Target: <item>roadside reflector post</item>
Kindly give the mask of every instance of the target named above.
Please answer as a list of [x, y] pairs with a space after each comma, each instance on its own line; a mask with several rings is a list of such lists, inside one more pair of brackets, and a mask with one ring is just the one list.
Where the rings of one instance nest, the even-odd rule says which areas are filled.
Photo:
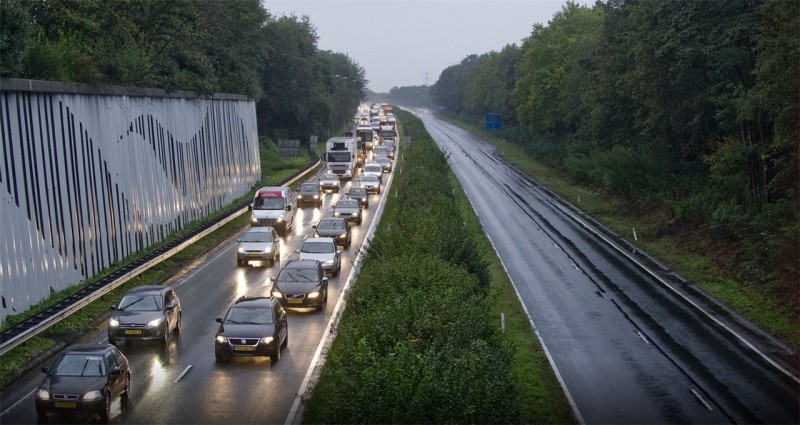
[[501, 325], [501, 329], [504, 334], [505, 331], [505, 320], [504, 313], [500, 313]]

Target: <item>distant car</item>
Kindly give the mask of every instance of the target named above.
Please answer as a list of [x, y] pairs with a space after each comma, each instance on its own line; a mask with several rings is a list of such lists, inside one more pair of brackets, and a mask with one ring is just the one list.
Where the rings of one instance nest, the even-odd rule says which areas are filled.
[[273, 364], [281, 358], [281, 349], [288, 345], [288, 326], [286, 312], [277, 299], [270, 297], [241, 297], [232, 304], [224, 316], [216, 319], [220, 324], [215, 336], [214, 344], [215, 358], [218, 362], [234, 356], [268, 356]]
[[317, 260], [304, 260], [297, 259], [288, 261], [273, 282], [272, 294], [283, 306], [292, 308], [311, 307], [320, 312], [327, 304], [328, 288], [328, 279], [321, 263]]
[[345, 248], [349, 248], [351, 241], [351, 230], [344, 218], [336, 217], [328, 217], [320, 220], [318, 224], [313, 226], [315, 230], [314, 236], [319, 237], [329, 237], [333, 238], [336, 244]]
[[388, 141], [384, 141], [384, 146], [386, 146], [388, 150], [387, 156], [391, 159], [395, 159], [395, 155], [396, 147], [395, 143], [392, 141], [386, 140]]
[[359, 203], [357, 200], [349, 199], [339, 199], [334, 207], [333, 216], [343, 218], [349, 222], [357, 224], [361, 224], [362, 220], [361, 208]]
[[362, 187], [351, 187], [346, 194], [349, 199], [354, 199], [358, 201], [363, 208], [368, 208], [369, 204], [369, 195], [367, 192], [366, 188]]
[[322, 197], [322, 189], [319, 181], [315, 181], [311, 182], [306, 182], [301, 184], [298, 190], [297, 201], [297, 206], [306, 205], [313, 205], [317, 207], [321, 207], [323, 202]]
[[335, 174], [330, 172], [320, 175], [319, 180], [320, 186], [323, 191], [334, 191], [339, 194], [340, 188], [340, 182], [339, 177]]
[[372, 162], [364, 165], [362, 174], [365, 176], [374, 176], [381, 180], [383, 175], [383, 170], [382, 165], [376, 162]]
[[380, 186], [381, 182], [379, 178], [371, 175], [367, 175], [362, 177], [360, 182], [361, 186], [365, 188], [368, 193], [380, 193]]
[[341, 268], [341, 256], [337, 246], [333, 238], [327, 237], [312, 237], [305, 240], [299, 251], [299, 260], [311, 259], [320, 261], [324, 270], [334, 276], [338, 275]]
[[69, 347], [61, 353], [49, 368], [41, 368], [46, 376], [36, 389], [35, 396], [35, 406], [38, 419], [43, 422], [47, 420], [48, 413], [53, 412], [68, 414], [99, 414], [102, 420], [107, 420], [110, 414], [112, 401], [121, 396], [124, 408], [131, 392], [131, 373], [128, 360], [117, 348], [109, 344], [77, 344]]
[[392, 160], [387, 157], [389, 156], [382, 156], [378, 158], [376, 162], [380, 164], [382, 168], [383, 172], [391, 172], [392, 168]]
[[115, 344], [119, 341], [150, 340], [161, 340], [167, 345], [172, 332], [180, 332], [182, 317], [181, 303], [175, 291], [170, 286], [156, 285], [145, 285], [132, 288], [122, 297], [118, 304], [111, 306], [112, 313], [107, 330], [109, 343]]
[[280, 239], [275, 229], [268, 226], [266, 227], [253, 227], [247, 230], [238, 241], [237, 256], [237, 265], [241, 266], [246, 264], [251, 260], [256, 260], [268, 262], [273, 265], [280, 260]]

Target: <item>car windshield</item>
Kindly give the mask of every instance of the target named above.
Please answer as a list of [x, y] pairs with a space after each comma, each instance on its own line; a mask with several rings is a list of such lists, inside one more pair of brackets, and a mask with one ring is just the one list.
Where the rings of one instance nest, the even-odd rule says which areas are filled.
[[366, 194], [366, 193], [365, 189], [361, 188], [357, 188], [359, 189], [351, 189], [349, 193], [349, 195], [354, 196], [362, 196]]
[[335, 208], [359, 208], [357, 201], [353, 200], [341, 200], [337, 203]]
[[224, 323], [237, 324], [273, 324], [272, 315], [270, 309], [264, 308], [255, 308], [233, 307], [229, 312], [225, 319]]
[[334, 244], [330, 242], [322, 242], [312, 241], [304, 243], [301, 249], [301, 252], [306, 253], [332, 253], [336, 252]]
[[162, 311], [162, 297], [160, 296], [147, 294], [149, 295], [127, 295], [122, 298], [117, 309], [119, 311]]
[[301, 189], [300, 190], [304, 192], [314, 192], [316, 191], [318, 187], [316, 183], [311, 183], [309, 184], [305, 184], [301, 185]]
[[378, 180], [379, 179], [375, 176], [366, 176], [362, 178], [362, 182], [377, 182]]
[[364, 171], [367, 172], [381, 172], [380, 165], [376, 164], [374, 165], [368, 165], [364, 166]]
[[105, 375], [104, 365], [101, 356], [94, 355], [72, 354], [69, 353], [62, 356], [53, 366], [50, 371], [50, 374], [56, 376], [74, 376], [97, 377]]
[[243, 236], [241, 240], [243, 242], [272, 242], [273, 238], [271, 232], [254, 232], [246, 232]]
[[318, 279], [317, 271], [314, 269], [288, 269], [284, 268], [280, 273], [277, 280], [281, 282], [306, 282], [319, 280]]
[[279, 210], [283, 209], [283, 198], [278, 197], [260, 198], [255, 198], [253, 209], [260, 210]]
[[345, 223], [343, 220], [321, 220], [316, 228], [321, 229], [332, 229], [336, 230], [340, 229], [344, 229]]

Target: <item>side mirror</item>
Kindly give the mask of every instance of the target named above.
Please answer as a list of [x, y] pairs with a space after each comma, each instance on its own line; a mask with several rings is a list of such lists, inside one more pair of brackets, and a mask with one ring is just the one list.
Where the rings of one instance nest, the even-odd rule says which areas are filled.
[[236, 242], [240, 242], [243, 240], [241, 239], [237, 239]]
[[45, 373], [49, 373], [49, 371], [47, 367], [42, 367], [41, 370], [41, 372]]
[[312, 225], [313, 230], [314, 229], [318, 228], [317, 227], [316, 223], [315, 225]]
[[253, 204], [248, 204], [248, 211], [252, 211], [253, 209]]
[[121, 371], [120, 370], [115, 368], [116, 369], [112, 369], [109, 373], [109, 376], [115, 376], [120, 375]]
[[291, 211], [292, 209], [291, 205], [287, 205], [286, 207], [286, 211]]
[[110, 308], [110, 310], [114, 311], [116, 310], [116, 306], [115, 305], [111, 305]]
[[221, 323], [223, 323], [223, 321], [221, 317], [217, 317], [216, 320], [216, 322]]

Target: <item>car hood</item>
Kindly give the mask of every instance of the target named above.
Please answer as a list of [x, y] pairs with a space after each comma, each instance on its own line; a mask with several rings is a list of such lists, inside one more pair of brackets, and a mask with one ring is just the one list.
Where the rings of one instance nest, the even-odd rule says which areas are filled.
[[264, 249], [271, 248], [272, 243], [264, 242], [240, 242], [239, 247], [247, 251], [263, 251]]
[[163, 311], [120, 311], [118, 310], [114, 312], [113, 317], [121, 323], [119, 324], [140, 324], [145, 325], [153, 320], [164, 317]]
[[[336, 238], [340, 236], [345, 233], [346, 233], [346, 230], [342, 229], [321, 229], [317, 228], [316, 230], [317, 234], [321, 237], [329, 237]], [[327, 254], [330, 255], [332, 254]]]
[[360, 207], [358, 208], [337, 208], [336, 207], [335, 212], [349, 214], [360, 212]]
[[102, 390], [108, 379], [104, 376], [80, 377], [72, 376], [47, 376], [40, 385], [40, 388], [46, 388], [51, 394], [73, 394], [83, 396], [86, 392], [94, 390]]
[[259, 338], [273, 335], [275, 331], [275, 324], [260, 324], [256, 325], [252, 324], [238, 324], [226, 323], [221, 325], [217, 334], [223, 334], [228, 338]]
[[323, 263], [328, 260], [334, 260], [336, 255], [335, 253], [307, 253], [301, 252], [299, 255], [299, 259], [303, 260], [306, 259], [313, 260], [317, 260]]
[[275, 287], [284, 293], [292, 294], [299, 293], [305, 293], [313, 291], [321, 286], [319, 281], [312, 281], [308, 282], [276, 282]]

